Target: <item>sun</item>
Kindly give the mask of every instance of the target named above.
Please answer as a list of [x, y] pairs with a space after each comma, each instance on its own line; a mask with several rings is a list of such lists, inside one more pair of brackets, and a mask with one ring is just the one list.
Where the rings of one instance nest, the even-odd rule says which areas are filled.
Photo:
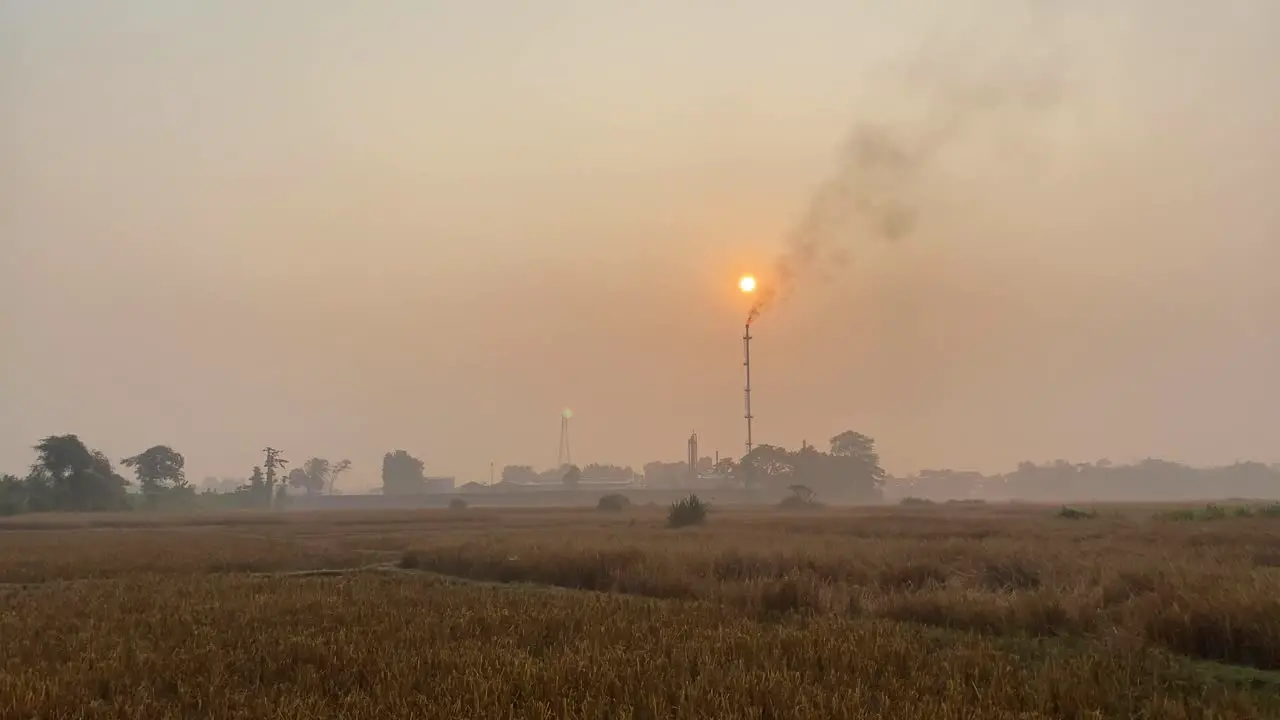
[[756, 290], [757, 284], [756, 279], [752, 276], [748, 275], [741, 278], [739, 282], [739, 288], [744, 293], [752, 293]]

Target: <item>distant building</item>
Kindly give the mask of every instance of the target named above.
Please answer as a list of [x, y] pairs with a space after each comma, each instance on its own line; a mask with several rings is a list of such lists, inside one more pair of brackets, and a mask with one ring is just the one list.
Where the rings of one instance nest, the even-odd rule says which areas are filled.
[[423, 492], [428, 494], [441, 493], [452, 493], [455, 489], [455, 477], [435, 477], [427, 476], [423, 478]]

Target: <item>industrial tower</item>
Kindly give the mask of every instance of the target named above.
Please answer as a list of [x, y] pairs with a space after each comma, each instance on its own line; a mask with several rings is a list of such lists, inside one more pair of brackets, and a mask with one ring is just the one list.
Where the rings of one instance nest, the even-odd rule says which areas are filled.
[[561, 414], [561, 422], [559, 448], [558, 453], [557, 468], [561, 468], [572, 464], [570, 445], [569, 422], [572, 415], [572, 411], [566, 408]]
[[750, 454], [753, 448], [752, 427], [753, 416], [751, 406], [751, 367], [750, 344], [751, 339], [750, 328], [750, 321], [746, 325], [743, 338], [744, 350], [744, 362], [746, 379], [744, 396], [745, 396], [746, 442], [746, 454]]

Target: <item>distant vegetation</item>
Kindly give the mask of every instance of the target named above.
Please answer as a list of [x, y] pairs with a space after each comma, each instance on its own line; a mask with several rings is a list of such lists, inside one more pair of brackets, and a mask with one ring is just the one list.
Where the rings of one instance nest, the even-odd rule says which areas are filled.
[[1074, 463], [1063, 460], [1042, 464], [1023, 462], [1012, 472], [994, 475], [952, 470], [930, 470], [906, 477], [888, 479], [886, 490], [900, 497], [940, 501], [959, 498], [979, 498], [991, 501], [1051, 502], [1065, 500], [1126, 501], [1190, 501], [1221, 497], [1280, 499], [1280, 466], [1245, 461], [1222, 467], [1198, 468], [1158, 459], [1148, 459], [1134, 464], [1122, 465], [1103, 460], [1090, 463]]
[[[905, 506], [946, 503], [1091, 501], [1187, 501], [1222, 497], [1280, 499], [1280, 466], [1246, 461], [1223, 467], [1197, 468], [1156, 459], [1120, 466], [1105, 460], [1089, 463], [1022, 463], [1009, 474], [987, 475], [969, 471], [931, 470], [905, 477], [891, 477], [883, 470], [873, 438], [848, 430], [829, 439], [826, 451], [804, 442], [795, 450], [762, 443], [740, 460], [701, 458], [694, 469], [684, 462], [646, 464], [642, 475], [629, 467], [609, 464], [566, 465], [541, 471], [525, 465], [504, 466], [496, 492], [531, 485], [598, 493], [641, 481], [646, 488], [692, 491], [737, 490], [744, 501], [775, 503], [784, 508], [803, 509], [827, 504], [897, 502]], [[135, 509], [176, 511], [245, 508], [283, 508], [290, 493], [301, 495], [333, 494], [352, 462], [313, 457], [293, 468], [279, 449], [264, 447], [263, 462], [244, 479], [206, 479], [199, 491], [187, 481], [185, 456], [168, 445], [156, 445], [119, 461], [124, 476], [104, 454], [89, 447], [74, 434], [45, 437], [34, 448], [37, 457], [25, 476], [0, 475], [0, 516], [27, 512], [72, 511], [90, 512]], [[452, 478], [427, 478], [424, 461], [401, 449], [385, 454], [381, 468], [382, 494], [389, 496], [423, 495], [429, 483]], [[1194, 514], [1199, 518], [1212, 518], [1215, 512], [1207, 509]], [[1258, 506], [1249, 513], [1270, 512]]]
[[269, 447], [264, 449], [264, 463], [252, 469], [251, 476], [227, 493], [208, 488], [199, 493], [186, 479], [184, 456], [167, 445], [157, 445], [122, 460], [120, 465], [134, 472], [136, 483], [118, 473], [105, 453], [91, 449], [76, 434], [44, 437], [35, 447], [36, 459], [25, 477], [0, 475], [0, 516], [31, 512], [93, 512], [141, 509], [176, 511], [284, 507], [287, 484], [308, 495], [331, 491], [337, 479], [352, 466], [350, 461], [331, 462], [321, 458], [313, 458], [284, 477], [288, 462], [279, 450]]
[[1206, 521], [1221, 520], [1229, 518], [1244, 518], [1257, 517], [1273, 519], [1280, 519], [1280, 502], [1258, 506], [1248, 505], [1226, 506], [1215, 504], [1209, 504], [1200, 509], [1192, 508], [1176, 508], [1157, 512], [1155, 518], [1159, 520], [1172, 521]]

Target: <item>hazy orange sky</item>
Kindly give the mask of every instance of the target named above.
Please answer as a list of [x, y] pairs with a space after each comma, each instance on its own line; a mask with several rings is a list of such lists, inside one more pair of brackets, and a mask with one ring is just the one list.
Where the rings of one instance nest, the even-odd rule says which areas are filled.
[[705, 453], [742, 451], [741, 332], [748, 304], [734, 289], [742, 271], [769, 273], [818, 186], [838, 168], [845, 138], [860, 122], [912, 134], [952, 110], [953, 94], [1033, 82], [1045, 101], [1031, 109], [984, 108], [911, 182], [916, 231], [892, 244], [851, 230], [837, 234], [847, 262], [804, 275], [754, 328], [756, 441], [794, 446], [852, 428], [875, 436], [891, 473], [934, 467], [1002, 470], [1021, 460], [1165, 457], [1189, 462], [1280, 461], [1280, 287], [1280, 201], [1280, 4], [1268, 1], [964, 2], [434, 2], [22, 2], [0, 3], [0, 339], [0, 470], [23, 472], [41, 435], [73, 432], [117, 459], [162, 442], [186, 454], [190, 477], [246, 475], [269, 443], [297, 462], [313, 455], [354, 460], [351, 485], [375, 485], [382, 452], [401, 447], [425, 459], [428, 472], [485, 481], [489, 463], [554, 463], [561, 407], [572, 407], [574, 460], [630, 463], [683, 458], [685, 437], [697, 428]]

